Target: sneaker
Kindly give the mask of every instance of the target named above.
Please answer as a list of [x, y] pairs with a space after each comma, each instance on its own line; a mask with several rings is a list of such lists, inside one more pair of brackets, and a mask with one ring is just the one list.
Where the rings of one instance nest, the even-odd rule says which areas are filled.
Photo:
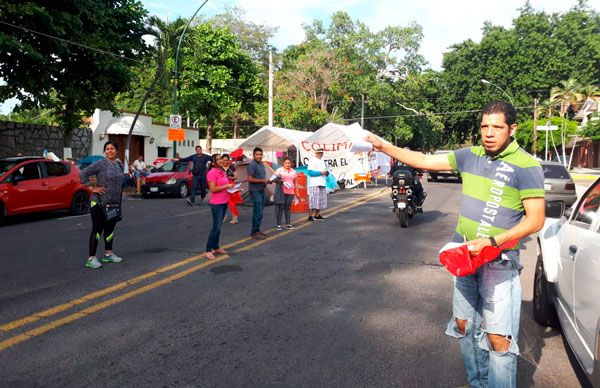
[[266, 238], [265, 236], [260, 234], [257, 232], [252, 234], [251, 233], [251, 238], [257, 240], [264, 240]]
[[286, 229], [290, 230], [294, 230], [295, 228], [293, 225], [289, 224], [287, 226], [286, 224]]
[[85, 267], [93, 269], [97, 269], [102, 267], [102, 265], [95, 256], [94, 258], [89, 258], [86, 260]]
[[102, 258], [102, 262], [107, 263], [119, 263], [123, 261], [123, 259], [122, 258], [117, 256], [113, 253], [114, 254], [106, 255]]
[[194, 202], [193, 202], [189, 199], [186, 200], [186, 201], [190, 206], [194, 206]]
[[283, 229], [283, 227], [281, 225], [277, 225], [276, 228], [277, 231], [282, 231]]
[[320, 215], [316, 216], [315, 215], [314, 219], [320, 219], [318, 220], [326, 219], [326, 218]]
[[309, 216], [308, 219], [309, 222], [313, 222], [314, 220], [315, 219], [311, 216]]

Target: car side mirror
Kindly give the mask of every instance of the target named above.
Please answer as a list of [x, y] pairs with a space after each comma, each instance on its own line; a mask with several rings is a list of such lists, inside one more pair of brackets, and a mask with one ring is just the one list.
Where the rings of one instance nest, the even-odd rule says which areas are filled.
[[566, 215], [565, 209], [565, 205], [564, 201], [560, 200], [555, 200], [557, 201], [550, 201], [546, 202], [545, 209], [546, 217], [549, 218], [560, 218]]
[[13, 185], [17, 185], [20, 181], [21, 182], [25, 180], [25, 177], [24, 176], [19, 174], [16, 174], [11, 177], [11, 182]]

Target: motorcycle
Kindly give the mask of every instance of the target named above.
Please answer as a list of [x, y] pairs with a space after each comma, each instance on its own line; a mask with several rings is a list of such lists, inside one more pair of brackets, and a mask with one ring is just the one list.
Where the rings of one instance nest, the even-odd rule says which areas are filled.
[[399, 220], [401, 227], [406, 228], [410, 219], [417, 213], [422, 213], [422, 207], [417, 203], [417, 199], [414, 191], [416, 186], [415, 181], [416, 177], [414, 177], [411, 171], [405, 170], [399, 170], [394, 172], [392, 182], [391, 191], [390, 195], [393, 201], [393, 212], [395, 213]]

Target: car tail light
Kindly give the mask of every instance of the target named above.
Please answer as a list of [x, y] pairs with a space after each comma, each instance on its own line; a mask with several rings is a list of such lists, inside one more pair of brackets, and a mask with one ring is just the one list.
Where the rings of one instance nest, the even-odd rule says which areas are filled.
[[575, 189], [575, 184], [573, 183], [567, 183], [565, 186], [565, 190], [570, 190], [574, 191]]

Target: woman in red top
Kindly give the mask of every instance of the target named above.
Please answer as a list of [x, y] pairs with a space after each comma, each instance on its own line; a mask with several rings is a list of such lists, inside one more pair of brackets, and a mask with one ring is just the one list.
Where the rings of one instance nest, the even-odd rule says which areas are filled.
[[210, 169], [207, 175], [207, 182], [211, 194], [209, 202], [213, 218], [212, 228], [209, 234], [206, 249], [206, 255], [207, 259], [211, 260], [215, 259], [215, 254], [225, 254], [228, 252], [220, 248], [219, 244], [220, 234], [224, 216], [227, 209], [230, 193], [226, 190], [234, 187], [229, 181], [223, 166], [220, 154], [213, 154]]

